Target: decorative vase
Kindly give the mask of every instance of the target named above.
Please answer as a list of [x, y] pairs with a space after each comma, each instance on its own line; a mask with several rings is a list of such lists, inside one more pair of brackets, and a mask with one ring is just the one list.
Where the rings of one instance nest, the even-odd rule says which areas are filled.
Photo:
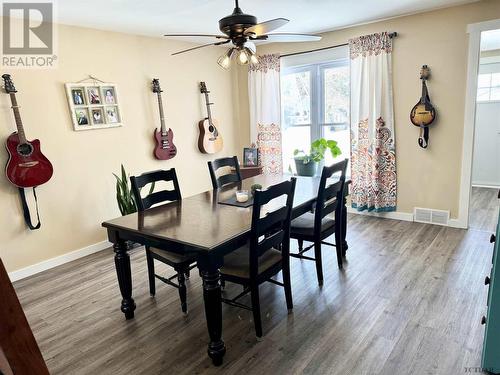
[[315, 176], [317, 169], [317, 163], [313, 161], [307, 162], [309, 163], [304, 163], [303, 160], [299, 159], [295, 159], [295, 163], [296, 167], [297, 175], [302, 176], [306, 176], [311, 177]]

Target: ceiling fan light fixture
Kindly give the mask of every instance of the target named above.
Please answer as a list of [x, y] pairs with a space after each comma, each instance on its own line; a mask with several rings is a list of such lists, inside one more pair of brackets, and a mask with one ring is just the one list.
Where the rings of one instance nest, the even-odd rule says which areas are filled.
[[238, 64], [243, 65], [247, 65], [249, 62], [249, 56], [247, 50], [244, 48], [239, 51], [239, 53], [237, 59]]
[[226, 53], [222, 55], [218, 58], [217, 63], [224, 69], [228, 70], [230, 66], [232, 55], [233, 57], [234, 48], [229, 48], [226, 52]]
[[250, 58], [250, 63], [253, 65], [255, 65], [259, 63], [259, 62], [258, 58], [256, 54], [252, 54]]

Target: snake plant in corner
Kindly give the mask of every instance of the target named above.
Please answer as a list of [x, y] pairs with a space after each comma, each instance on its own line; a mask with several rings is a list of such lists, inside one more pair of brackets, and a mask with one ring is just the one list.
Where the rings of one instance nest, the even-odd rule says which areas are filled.
[[[137, 206], [135, 201], [134, 196], [129, 185], [129, 177], [126, 172], [122, 163], [121, 168], [121, 177], [113, 173], [116, 179], [116, 197], [119, 209], [123, 217], [124, 216], [133, 213], [137, 212]], [[156, 184], [152, 183], [150, 189], [149, 194], [151, 194], [154, 190], [155, 185]]]

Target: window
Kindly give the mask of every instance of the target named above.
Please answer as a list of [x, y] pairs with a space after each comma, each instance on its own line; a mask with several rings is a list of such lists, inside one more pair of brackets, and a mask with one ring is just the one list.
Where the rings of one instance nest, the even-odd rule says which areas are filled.
[[479, 74], [478, 79], [478, 84], [477, 101], [485, 102], [490, 101], [500, 101], [500, 73], [488, 73], [486, 74]]
[[[283, 133], [283, 161], [284, 169], [295, 171], [295, 165], [293, 159], [293, 153], [295, 149], [309, 151], [311, 141], [322, 137], [337, 141], [342, 151], [342, 157], [349, 157], [350, 151], [349, 106], [349, 70], [348, 59], [344, 58], [325, 63], [320, 63], [297, 66], [289, 66], [282, 69], [281, 78], [282, 121]], [[333, 159], [328, 152], [325, 156], [325, 165], [333, 164]]]

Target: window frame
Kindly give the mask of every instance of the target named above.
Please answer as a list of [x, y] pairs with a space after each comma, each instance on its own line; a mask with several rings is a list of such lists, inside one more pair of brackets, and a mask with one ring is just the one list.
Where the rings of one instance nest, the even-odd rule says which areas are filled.
[[[477, 103], [496, 103], [500, 102], [500, 99], [491, 99], [492, 88], [493, 89], [500, 89], [500, 85], [492, 85], [493, 79], [493, 75], [500, 74], [500, 72], [492, 72], [488, 73], [479, 73], [479, 76], [483, 75], [485, 76], [489, 76], [489, 86], [481, 87], [479, 87], [479, 81], [478, 84], [476, 95], [476, 99]], [[481, 89], [487, 89], [488, 91], [488, 99], [479, 99], [479, 90], [483, 90]]]
[[[326, 126], [333, 127], [339, 130], [344, 130], [349, 129], [350, 108], [348, 108], [349, 113], [347, 122], [343, 125], [325, 122], [325, 70], [340, 67], [349, 67], [349, 58], [342, 58], [331, 61], [290, 67], [282, 69], [282, 76], [305, 72], [309, 72], [310, 80], [310, 124], [287, 124], [285, 118], [283, 104], [281, 114], [283, 124], [285, 128], [294, 127], [299, 127], [308, 126], [310, 129], [310, 139], [312, 140], [324, 137], [324, 129]], [[350, 80], [350, 71], [348, 74]]]

